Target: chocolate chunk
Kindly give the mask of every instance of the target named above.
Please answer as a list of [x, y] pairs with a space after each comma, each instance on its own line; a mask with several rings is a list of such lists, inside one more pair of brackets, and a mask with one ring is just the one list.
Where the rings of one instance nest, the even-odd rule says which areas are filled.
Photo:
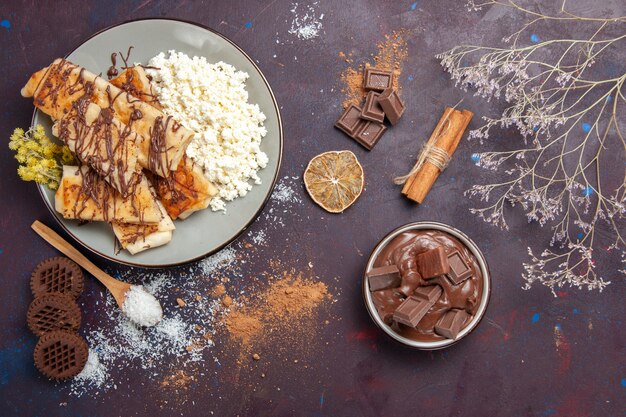
[[374, 91], [370, 91], [366, 97], [364, 106], [361, 114], [361, 118], [372, 121], [382, 123], [384, 122], [385, 114], [382, 108], [379, 103], [379, 98], [380, 94]]
[[64, 330], [56, 330], [45, 334], [39, 339], [34, 351], [34, 358], [35, 364], [38, 370], [49, 378], [60, 379], [65, 379], [70, 378], [80, 373], [86, 364], [88, 356], [88, 346], [84, 339], [75, 333]]
[[414, 295], [417, 297], [432, 303], [434, 304], [440, 297], [443, 291], [441, 287], [437, 285], [433, 285], [431, 286], [419, 287], [414, 291]]
[[396, 89], [388, 88], [383, 91], [379, 97], [379, 103], [385, 114], [388, 119], [392, 125], [395, 125], [404, 113], [405, 109], [404, 103], [403, 103], [398, 95]]
[[401, 283], [399, 271], [396, 265], [389, 265], [380, 267], [373, 268], [365, 274], [368, 280], [370, 292], [386, 289], [398, 287]]
[[428, 301], [416, 296], [411, 296], [404, 300], [394, 313], [393, 318], [396, 322], [412, 327], [416, 327], [419, 322], [434, 303]]
[[393, 74], [391, 71], [387, 71], [369, 67], [365, 69], [364, 80], [364, 89], [369, 90], [382, 91], [392, 86], [393, 78]]
[[386, 126], [382, 123], [375, 122], [369, 121], [364, 121], [365, 125], [361, 128], [353, 138], [360, 144], [369, 150], [373, 148], [386, 130]]
[[458, 284], [469, 278], [472, 274], [472, 270], [467, 264], [459, 251], [454, 251], [448, 255], [448, 262], [450, 267], [450, 271], [447, 275], [450, 280], [455, 284]]
[[38, 264], [31, 276], [30, 286], [34, 297], [47, 293], [56, 292], [69, 294], [75, 299], [82, 293], [84, 282], [84, 277], [81, 269], [76, 263], [65, 257], [53, 257], [45, 260]]
[[452, 309], [448, 311], [438, 322], [435, 326], [435, 332], [441, 336], [451, 339], [455, 339], [465, 323], [470, 316], [465, 310]]
[[336, 127], [341, 130], [349, 136], [354, 138], [358, 132], [362, 129], [367, 122], [360, 118], [361, 112], [361, 108], [353, 104], [352, 104], [343, 113], [335, 124], [335, 128]]
[[450, 270], [450, 268], [445, 250], [443, 246], [440, 246], [436, 248], [427, 251], [417, 255], [417, 260], [422, 278], [428, 279], [447, 274]]
[[27, 315], [27, 322], [28, 326], [35, 335], [40, 336], [52, 330], [69, 330], [74, 331], [78, 330], [81, 320], [81, 315], [80, 308], [69, 294], [55, 293], [40, 295], [30, 304]]

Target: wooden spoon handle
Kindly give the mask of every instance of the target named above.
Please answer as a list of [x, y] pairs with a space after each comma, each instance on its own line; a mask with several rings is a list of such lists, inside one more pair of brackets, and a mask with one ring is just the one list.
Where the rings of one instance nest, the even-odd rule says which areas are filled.
[[38, 234], [46, 241], [61, 252], [70, 258], [89, 272], [108, 288], [111, 290], [113, 289], [108, 287], [112, 284], [112, 285], [116, 286], [116, 280], [112, 277], [104, 272], [89, 260], [58, 234], [54, 231], [39, 221], [37, 219], [31, 226], [34, 231]]

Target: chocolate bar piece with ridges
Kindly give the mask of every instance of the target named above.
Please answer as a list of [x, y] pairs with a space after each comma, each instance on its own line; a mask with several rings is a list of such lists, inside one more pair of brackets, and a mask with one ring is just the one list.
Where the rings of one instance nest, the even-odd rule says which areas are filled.
[[427, 251], [417, 255], [417, 261], [420, 272], [423, 279], [427, 279], [434, 278], [438, 276], [448, 274], [450, 270], [450, 268], [445, 250], [443, 246], [438, 247]]
[[450, 280], [455, 284], [458, 284], [462, 282], [472, 276], [472, 271], [471, 269], [464, 260], [461, 255], [459, 251], [454, 251], [448, 255], [448, 262], [450, 267], [450, 271], [447, 275]]
[[390, 71], [381, 70], [379, 69], [369, 67], [365, 69], [364, 80], [364, 89], [367, 90], [382, 91], [392, 86], [393, 82], [393, 73]]
[[401, 100], [396, 90], [392, 88], [388, 88], [383, 91], [379, 97], [379, 103], [389, 121], [393, 126], [397, 123], [403, 114], [405, 110], [404, 104]]
[[373, 149], [373, 148], [385, 132], [387, 128], [383, 123], [368, 121], [364, 120], [365, 124], [356, 134], [353, 138], [360, 144], [369, 150]]
[[418, 287], [414, 292], [414, 296], [418, 297], [429, 302], [435, 303], [440, 297], [443, 291], [441, 287], [437, 285], [432, 286]]
[[379, 103], [379, 98], [380, 94], [374, 91], [370, 91], [366, 97], [364, 106], [361, 114], [361, 118], [372, 121], [382, 123], [384, 122], [385, 114], [382, 108]]
[[367, 276], [370, 292], [391, 288], [400, 287], [401, 281], [399, 270], [396, 265], [387, 265], [382, 267], [373, 268], [366, 273], [366, 278]]
[[361, 113], [362, 109], [357, 106], [353, 104], [348, 107], [340, 117], [335, 124], [335, 128], [336, 127], [341, 130], [349, 136], [354, 138], [359, 131], [364, 127], [367, 122], [360, 118]]
[[434, 303], [416, 296], [411, 296], [404, 300], [395, 311], [393, 317], [394, 321], [412, 327], [416, 327], [420, 320], [423, 318]]
[[438, 322], [435, 326], [435, 332], [441, 336], [445, 337], [449, 339], [455, 339], [465, 323], [470, 316], [465, 310], [454, 309], [447, 312]]

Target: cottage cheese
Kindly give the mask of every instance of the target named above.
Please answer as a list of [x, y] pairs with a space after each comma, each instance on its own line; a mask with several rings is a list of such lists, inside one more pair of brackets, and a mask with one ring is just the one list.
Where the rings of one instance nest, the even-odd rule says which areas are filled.
[[168, 57], [163, 52], [149, 61], [149, 65], [160, 69], [146, 69], [155, 83], [155, 92], [165, 111], [196, 134], [186, 151], [187, 155], [203, 167], [206, 177], [218, 187], [218, 194], [211, 200], [211, 208], [215, 211], [226, 210], [226, 202], [246, 195], [252, 187], [251, 180], [255, 185], [262, 182], [256, 173], [267, 165], [268, 157], [260, 148], [261, 140], [267, 134], [263, 124], [266, 118], [257, 105], [248, 103], [248, 93], [245, 87], [245, 82], [249, 75], [224, 62], [210, 63], [203, 57], [190, 57], [183, 53], [171, 50]]

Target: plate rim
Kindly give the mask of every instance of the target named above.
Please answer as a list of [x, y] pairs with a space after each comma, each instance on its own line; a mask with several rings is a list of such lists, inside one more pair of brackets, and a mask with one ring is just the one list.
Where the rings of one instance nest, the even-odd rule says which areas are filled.
[[[37, 184], [38, 191], [46, 207], [54, 219], [72, 239], [91, 252], [107, 260], [117, 264], [146, 269], [171, 268], [191, 263], [208, 257], [219, 252], [240, 237], [249, 226], [256, 221], [269, 201], [277, 183], [282, 165], [282, 160], [284, 148], [284, 134], [281, 113], [276, 97], [265, 75], [251, 57], [234, 41], [217, 31], [203, 24], [186, 19], [165, 17], [146, 17], [144, 18], [130, 19], [100, 29], [81, 41], [63, 56], [66, 58], [91, 39], [103, 33], [119, 26], [142, 21], [166, 21], [183, 23], [195, 26], [217, 35], [237, 49], [253, 66], [261, 77], [270, 94], [277, 117], [279, 142], [279, 152], [276, 170], [267, 194], [257, 210], [247, 223], [229, 239], [214, 249], [195, 257], [178, 262], [161, 264], [144, 264], [118, 259], [97, 250], [89, 246], [68, 229], [48, 202], [43, 190], [44, 185]], [[38, 109], [36, 107], [30, 121], [33, 126]]]

